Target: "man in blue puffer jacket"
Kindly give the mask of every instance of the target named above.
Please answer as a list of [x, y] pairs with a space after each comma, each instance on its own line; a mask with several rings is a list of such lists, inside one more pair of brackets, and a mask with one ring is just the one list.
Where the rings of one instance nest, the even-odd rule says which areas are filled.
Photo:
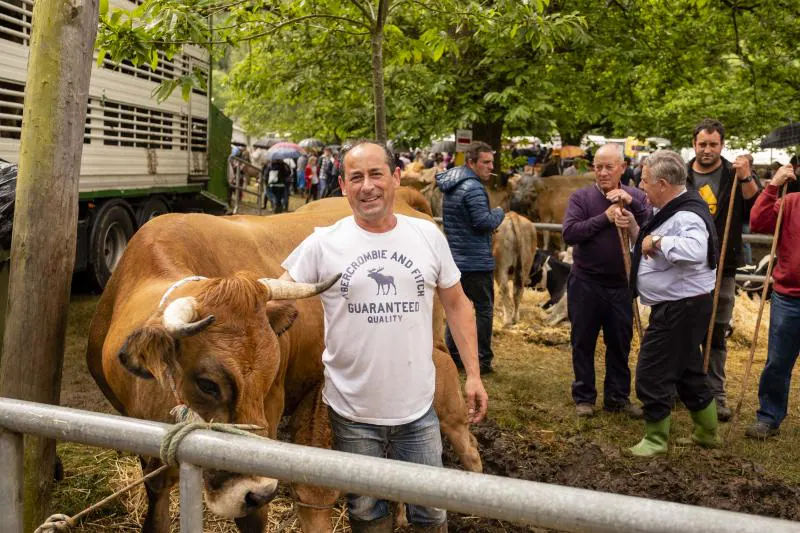
[[[481, 375], [491, 373], [493, 354], [491, 346], [494, 292], [493, 281], [494, 259], [492, 253], [492, 235], [504, 219], [503, 208], [490, 209], [488, 194], [481, 182], [487, 182], [492, 176], [494, 155], [490, 146], [482, 142], [473, 142], [466, 148], [466, 166], [455, 167], [436, 176], [437, 184], [443, 194], [443, 211], [444, 231], [455, 262], [462, 274], [461, 281], [464, 291], [475, 307]], [[446, 331], [446, 344], [457, 366], [462, 369], [460, 357], [449, 327]]]

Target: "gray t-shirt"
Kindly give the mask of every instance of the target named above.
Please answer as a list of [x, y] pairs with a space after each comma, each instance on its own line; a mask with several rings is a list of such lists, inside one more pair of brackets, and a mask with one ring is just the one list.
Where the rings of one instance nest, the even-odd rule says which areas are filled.
[[723, 168], [721, 164], [717, 169], [709, 173], [701, 173], [693, 169], [692, 170], [695, 185], [697, 190], [700, 195], [709, 205], [710, 212], [712, 216], [716, 216]]

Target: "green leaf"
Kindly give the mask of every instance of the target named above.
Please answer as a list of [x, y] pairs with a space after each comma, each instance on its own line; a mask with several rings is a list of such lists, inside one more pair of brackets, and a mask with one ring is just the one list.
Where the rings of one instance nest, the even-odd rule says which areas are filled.
[[102, 17], [106, 16], [108, 12], [109, 7], [109, 3], [108, 0], [100, 0], [99, 3], [99, 16]]

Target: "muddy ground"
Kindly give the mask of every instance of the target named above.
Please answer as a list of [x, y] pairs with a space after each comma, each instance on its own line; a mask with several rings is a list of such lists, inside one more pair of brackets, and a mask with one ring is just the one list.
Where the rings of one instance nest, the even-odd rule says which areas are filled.
[[[678, 466], [663, 458], [642, 461], [622, 456], [619, 448], [601, 445], [580, 435], [544, 441], [532, 436], [501, 429], [491, 420], [472, 430], [480, 444], [485, 473], [514, 478], [708, 507], [800, 521], [800, 487], [768, 477], [758, 465], [722, 451], [696, 451], [694, 465], [684, 462]], [[494, 520], [451, 515], [450, 531], [466, 532], [515, 532], [532, 531], [529, 527]], [[457, 467], [457, 458], [450, 451], [445, 455], [448, 466]]]

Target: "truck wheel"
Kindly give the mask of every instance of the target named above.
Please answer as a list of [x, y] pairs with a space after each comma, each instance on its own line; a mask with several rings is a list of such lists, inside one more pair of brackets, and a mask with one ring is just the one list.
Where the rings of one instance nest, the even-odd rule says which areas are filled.
[[105, 287], [114, 269], [117, 265], [128, 243], [134, 232], [134, 226], [125, 201], [113, 201], [103, 205], [97, 214], [91, 231], [90, 246], [90, 268], [93, 279], [101, 289]]
[[137, 217], [137, 226], [140, 227], [153, 218], [165, 214], [170, 213], [170, 209], [166, 199], [159, 197], [153, 197], [146, 200], [137, 210], [136, 219]]

